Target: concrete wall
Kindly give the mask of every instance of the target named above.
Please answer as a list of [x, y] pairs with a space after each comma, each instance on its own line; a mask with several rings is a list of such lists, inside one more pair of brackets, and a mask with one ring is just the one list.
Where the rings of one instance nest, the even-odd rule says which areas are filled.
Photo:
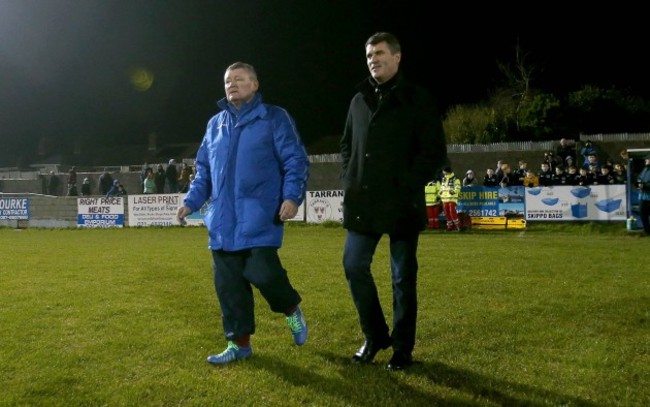
[[77, 228], [77, 202], [76, 197], [58, 197], [36, 194], [0, 194], [0, 197], [23, 198], [28, 198], [30, 201], [30, 220], [0, 220], [0, 226], [16, 228], [34, 227], [55, 228]]
[[[0, 192], [11, 193], [25, 193], [48, 194], [47, 187], [50, 175], [40, 175], [35, 179], [7, 179], [1, 180]], [[141, 194], [140, 177], [139, 171], [125, 172], [111, 173], [112, 179], [119, 179], [129, 194]], [[81, 183], [84, 178], [88, 177], [90, 181], [92, 196], [99, 196], [99, 178], [102, 173], [91, 173], [79, 172], [77, 176], [78, 181], [77, 186], [78, 193], [81, 193]], [[67, 193], [67, 174], [56, 174], [59, 179], [59, 186], [57, 196], [65, 196]]]

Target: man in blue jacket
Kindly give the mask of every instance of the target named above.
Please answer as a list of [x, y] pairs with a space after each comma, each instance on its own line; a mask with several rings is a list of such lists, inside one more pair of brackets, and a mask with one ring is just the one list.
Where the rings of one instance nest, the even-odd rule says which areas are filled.
[[[433, 99], [425, 89], [407, 80], [398, 69], [402, 54], [399, 40], [390, 33], [380, 32], [371, 36], [365, 43], [365, 55], [370, 77], [360, 83], [350, 104], [343, 135], [340, 143], [343, 162], [342, 179], [344, 192], [343, 224], [347, 231], [343, 257], [343, 266], [365, 340], [351, 360], [356, 363], [371, 363], [378, 351], [392, 347], [394, 353], [386, 367], [390, 370], [401, 370], [411, 365], [416, 333], [417, 301], [417, 250], [419, 234], [427, 224], [424, 187], [447, 164], [447, 149], [441, 120]], [[392, 282], [392, 332], [389, 331], [371, 271], [371, 263], [378, 244], [383, 234], [388, 234], [390, 239], [390, 259]]]
[[223, 352], [208, 357], [208, 363], [222, 365], [253, 356], [249, 337], [255, 332], [254, 301], [251, 285], [256, 287], [267, 301], [272, 311], [284, 314], [296, 345], [303, 345], [307, 338], [307, 327], [300, 307], [301, 297], [291, 284], [278, 256], [283, 238], [283, 222], [294, 217], [304, 198], [309, 166], [308, 158], [292, 117], [283, 108], [263, 103], [254, 66], [237, 61], [226, 69], [224, 80], [226, 97], [218, 102], [221, 111], [209, 120], [206, 132], [196, 158], [196, 176], [177, 214], [178, 222], [184, 225], [186, 216], [200, 209], [205, 202], [209, 202], [204, 221], [209, 233], [209, 247], [212, 251], [215, 289], [221, 307], [224, 335], [229, 344]]

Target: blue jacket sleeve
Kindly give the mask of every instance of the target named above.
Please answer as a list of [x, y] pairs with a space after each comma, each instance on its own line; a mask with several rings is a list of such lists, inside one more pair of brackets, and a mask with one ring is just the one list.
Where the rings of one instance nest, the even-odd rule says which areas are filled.
[[216, 118], [212, 118], [208, 124], [204, 138], [197, 152], [195, 167], [196, 174], [194, 180], [191, 184], [183, 203], [194, 212], [200, 209], [209, 198], [212, 192], [211, 167], [208, 152], [208, 144], [211, 138], [212, 128]]
[[293, 120], [286, 110], [279, 108], [275, 113], [274, 147], [283, 172], [283, 186], [282, 188], [283, 200], [290, 199], [300, 205], [303, 201], [305, 195], [306, 185], [309, 174], [309, 164], [308, 157]]

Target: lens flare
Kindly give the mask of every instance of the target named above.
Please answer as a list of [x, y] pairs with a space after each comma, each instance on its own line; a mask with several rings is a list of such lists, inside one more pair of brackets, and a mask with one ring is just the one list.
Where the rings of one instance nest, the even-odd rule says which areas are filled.
[[142, 92], [149, 90], [153, 84], [154, 80], [154, 75], [149, 69], [141, 67], [131, 69], [129, 75], [130, 81], [135, 90]]

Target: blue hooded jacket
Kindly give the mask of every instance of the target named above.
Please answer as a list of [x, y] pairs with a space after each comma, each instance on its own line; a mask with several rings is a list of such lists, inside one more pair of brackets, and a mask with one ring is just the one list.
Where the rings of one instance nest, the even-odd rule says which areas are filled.
[[109, 191], [107, 192], [106, 197], [126, 195], [126, 191], [124, 190], [120, 191], [119, 187], [120, 183], [118, 179], [115, 179]]
[[196, 157], [196, 176], [184, 200], [184, 204], [194, 212], [198, 210], [208, 201], [208, 208], [204, 221], [209, 233], [209, 249], [216, 250], [236, 251], [255, 247], [282, 247], [283, 225], [279, 218], [278, 212], [283, 201], [289, 199], [300, 205], [304, 199], [309, 167], [308, 157], [293, 120], [286, 110], [277, 106], [263, 103], [259, 93], [238, 111], [223, 98], [217, 104], [222, 110], [209, 120], [206, 132]]

